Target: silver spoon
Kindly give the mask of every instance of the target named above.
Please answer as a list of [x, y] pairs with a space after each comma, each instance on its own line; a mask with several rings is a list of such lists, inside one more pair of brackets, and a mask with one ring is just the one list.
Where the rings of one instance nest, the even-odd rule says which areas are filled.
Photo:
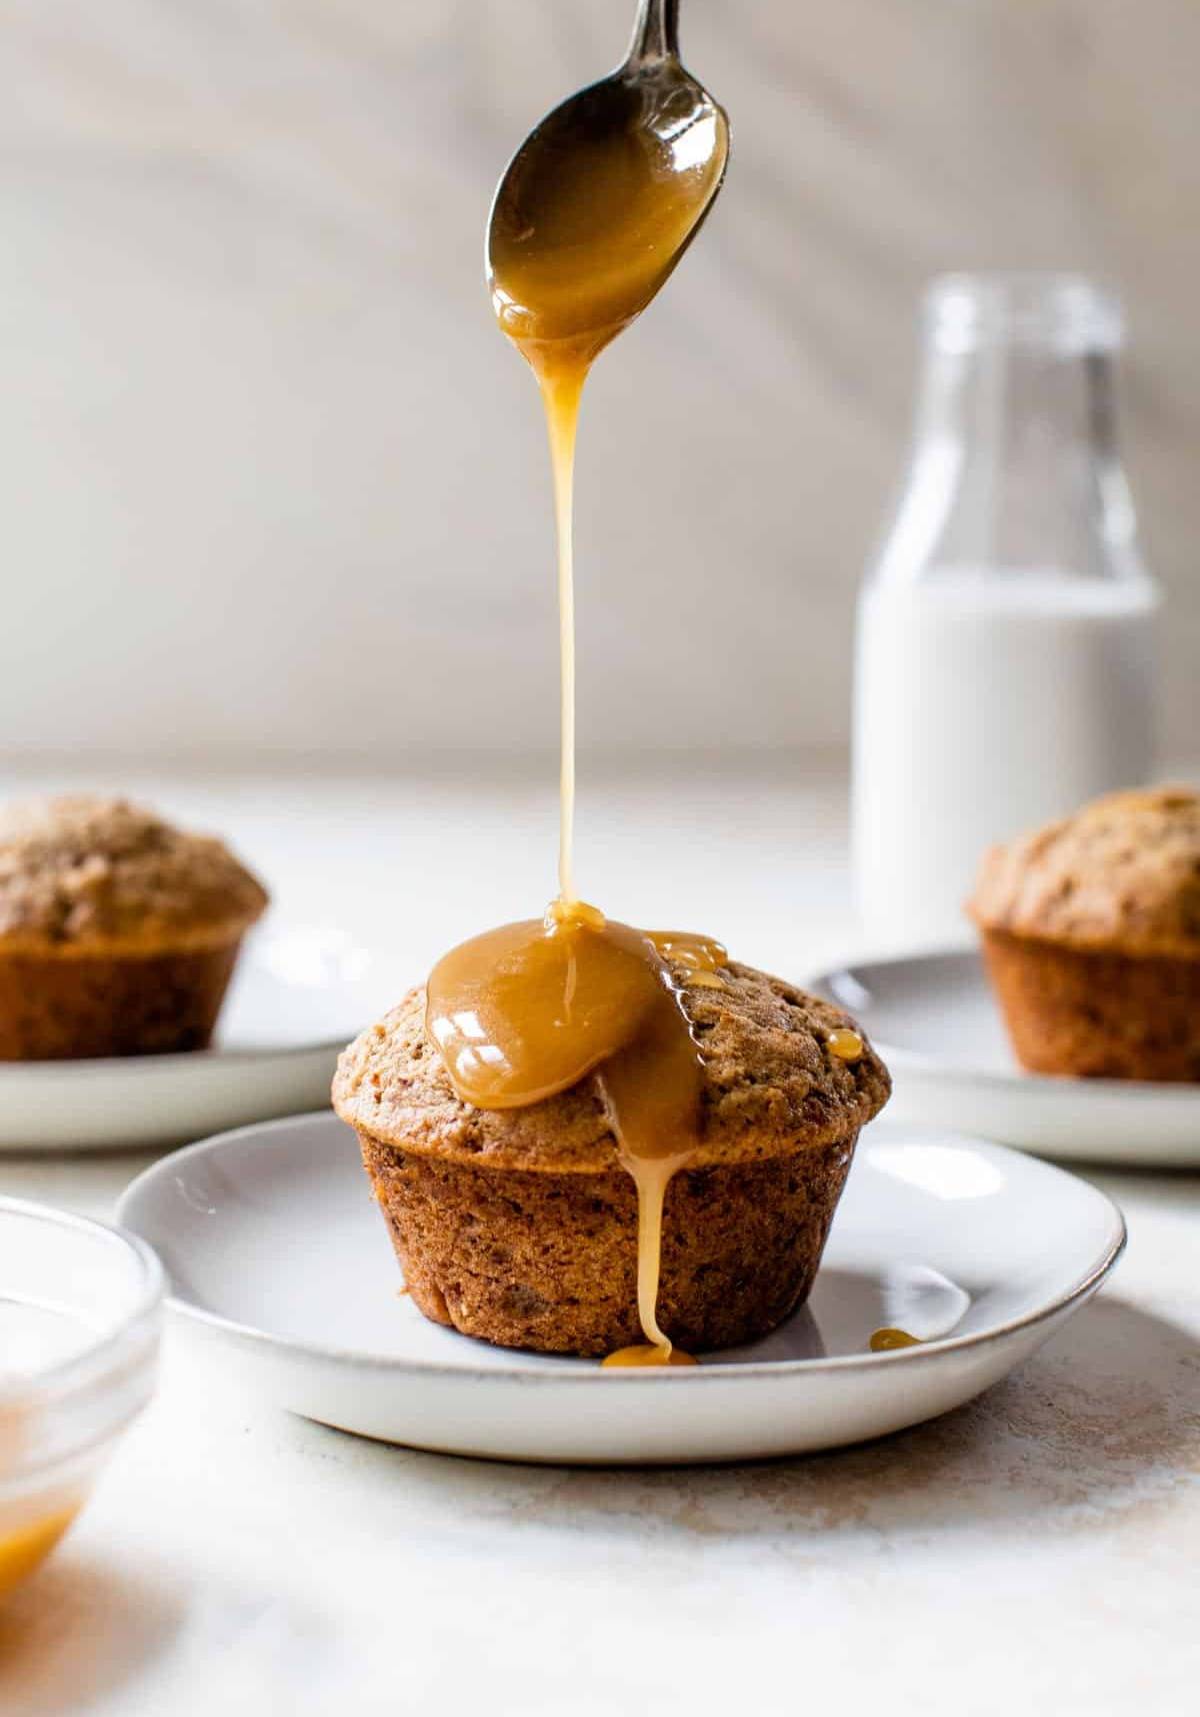
[[488, 280], [500, 325], [523, 348], [566, 340], [588, 360], [651, 301], [695, 236], [720, 189], [729, 156], [729, 125], [723, 109], [679, 62], [677, 42], [678, 0], [641, 0], [628, 58], [610, 76], [570, 97], [543, 119], [516, 153], [500, 181], [490, 215], [487, 242]]

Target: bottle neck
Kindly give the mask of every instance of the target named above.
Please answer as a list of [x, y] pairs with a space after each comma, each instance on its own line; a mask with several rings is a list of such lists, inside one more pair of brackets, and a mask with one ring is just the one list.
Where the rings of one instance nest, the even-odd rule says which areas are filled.
[[881, 579], [912, 579], [937, 566], [1022, 571], [1054, 570], [1107, 579], [1144, 577], [1137, 554], [1133, 508], [1117, 452], [1112, 359], [1106, 350], [1065, 350], [1048, 342], [991, 340], [966, 349], [945, 349], [933, 341], [927, 351], [918, 404], [910, 469], [898, 513], [877, 572]]

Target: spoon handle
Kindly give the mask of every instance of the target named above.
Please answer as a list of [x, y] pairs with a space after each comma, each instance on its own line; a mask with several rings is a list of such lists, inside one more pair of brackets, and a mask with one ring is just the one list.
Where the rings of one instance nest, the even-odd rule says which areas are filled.
[[679, 0], [639, 0], [639, 7], [628, 59], [629, 63], [678, 57], [678, 22]]

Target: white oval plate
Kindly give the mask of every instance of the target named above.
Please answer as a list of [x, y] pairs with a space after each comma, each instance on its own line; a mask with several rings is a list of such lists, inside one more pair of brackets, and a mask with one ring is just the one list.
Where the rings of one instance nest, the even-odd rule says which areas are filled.
[[211, 1050], [190, 1053], [71, 1061], [0, 1062], [0, 1152], [79, 1151], [177, 1143], [250, 1121], [309, 1110], [326, 1104], [337, 1054], [365, 1023], [382, 1011], [379, 976], [373, 979], [367, 958], [336, 931], [296, 928], [252, 936], [242, 953]]
[[966, 1129], [1005, 1143], [1069, 1159], [1148, 1166], [1179, 1166], [1200, 1164], [1200, 1085], [1048, 1077], [1024, 1073], [1013, 1058], [979, 955], [965, 951], [864, 962], [820, 974], [809, 986], [848, 1010], [861, 1022], [894, 1076], [895, 1089], [888, 1113], [893, 1118], [925, 1125]]
[[[1101, 1193], [1062, 1171], [990, 1144], [877, 1123], [860, 1145], [811, 1302], [768, 1340], [714, 1357], [697, 1370], [603, 1371], [595, 1362], [533, 1355], [488, 1346], [427, 1322], [406, 1298], [382, 1219], [373, 1203], [352, 1132], [327, 1113], [247, 1128], [175, 1152], [135, 1179], [120, 1203], [120, 1221], [155, 1246], [173, 1283], [171, 1304], [224, 1346], [249, 1388], [277, 1406], [370, 1437], [453, 1453], [536, 1461], [628, 1463], [734, 1460], [817, 1450], [878, 1436], [940, 1414], [980, 1393], [1037, 1348], [1104, 1280], [1125, 1244], [1123, 1218]], [[884, 1324], [906, 1327], [929, 1344], [886, 1355], [866, 1351], [871, 1332]]]

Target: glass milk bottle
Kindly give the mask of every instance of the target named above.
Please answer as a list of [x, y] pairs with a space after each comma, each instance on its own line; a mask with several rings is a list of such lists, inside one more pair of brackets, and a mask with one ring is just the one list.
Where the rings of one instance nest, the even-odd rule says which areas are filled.
[[852, 816], [855, 880], [864, 930], [876, 947], [947, 944], [969, 935], [962, 909], [984, 847], [1071, 811], [1103, 791], [1144, 781], [1151, 769], [1154, 738], [1156, 587], [1139, 558], [1134, 511], [1116, 447], [1112, 365], [1123, 336], [1120, 303], [1083, 277], [1037, 276], [948, 276], [933, 283], [925, 300], [923, 368], [908, 472], [888, 533], [861, 591], [857, 619]]

